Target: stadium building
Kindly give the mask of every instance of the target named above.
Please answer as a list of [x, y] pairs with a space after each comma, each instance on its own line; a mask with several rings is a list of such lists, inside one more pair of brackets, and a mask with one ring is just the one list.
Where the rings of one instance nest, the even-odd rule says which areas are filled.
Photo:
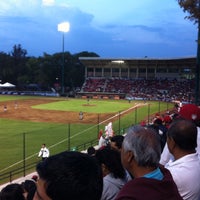
[[[128, 96], [135, 98], [144, 98], [146, 96], [154, 99], [158, 97], [159, 98], [171, 98], [170, 95], [174, 95], [169, 91], [172, 90], [174, 94], [177, 90], [179, 94], [175, 94], [178, 98], [182, 98], [181, 95], [183, 96], [183, 100], [187, 100], [192, 101], [194, 94], [194, 82], [196, 67], [196, 57], [174, 58], [169, 58], [161, 59], [144, 57], [146, 58], [132, 58], [118, 59], [95, 57], [80, 57], [79, 59], [81, 63], [85, 66], [85, 76], [86, 80], [79, 94], [84, 98], [88, 97], [93, 98], [124, 98]], [[144, 87], [153, 86], [154, 83], [158, 91], [150, 91], [158, 93], [158, 94], [152, 96], [146, 92]], [[140, 92], [138, 89], [138, 83], [140, 86]], [[183, 85], [184, 84], [185, 88], [183, 91]], [[176, 87], [176, 90], [173, 88]]]
[[84, 64], [85, 68], [85, 77], [98, 77], [111, 78], [116, 77], [120, 78], [141, 79], [139, 78], [146, 79], [152, 79], [159, 78], [157, 79], [164, 78], [173, 79], [175, 78], [179, 80], [185, 78], [189, 79], [193, 79], [195, 75], [196, 57], [182, 58], [156, 59], [149, 58], [137, 59], [117, 59], [93, 57], [79, 57], [80, 61]]

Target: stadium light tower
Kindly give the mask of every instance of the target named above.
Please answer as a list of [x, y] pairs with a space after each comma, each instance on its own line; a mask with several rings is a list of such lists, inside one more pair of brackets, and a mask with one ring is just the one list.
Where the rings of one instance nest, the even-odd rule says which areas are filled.
[[63, 33], [62, 36], [62, 55], [63, 53], [62, 58], [62, 62], [61, 77], [61, 93], [64, 94], [64, 87], [65, 89], [64, 84], [64, 66], [65, 62], [64, 53], [64, 34], [67, 32], [69, 32], [70, 26], [69, 22], [61, 22], [63, 23], [59, 23], [58, 26], [58, 31]]

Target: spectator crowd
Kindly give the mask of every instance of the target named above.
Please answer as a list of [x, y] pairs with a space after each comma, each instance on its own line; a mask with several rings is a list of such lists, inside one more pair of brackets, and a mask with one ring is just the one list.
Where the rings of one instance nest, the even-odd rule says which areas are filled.
[[193, 102], [194, 86], [194, 80], [182, 79], [184, 80], [170, 79], [154, 79], [150, 80], [142, 79], [137, 79], [113, 78], [87, 78], [81, 89], [81, 92], [100, 93], [115, 93], [117, 94], [122, 93], [126, 94], [128, 98], [135, 99], [155, 100], [170, 101], [177, 101], [175, 100], [186, 102]]

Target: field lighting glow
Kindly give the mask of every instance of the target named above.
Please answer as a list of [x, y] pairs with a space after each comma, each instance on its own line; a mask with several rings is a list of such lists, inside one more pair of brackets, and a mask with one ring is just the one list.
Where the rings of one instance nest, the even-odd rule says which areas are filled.
[[122, 60], [114, 60], [116, 61], [111, 61], [112, 63], [116, 63], [121, 64], [125, 62]]

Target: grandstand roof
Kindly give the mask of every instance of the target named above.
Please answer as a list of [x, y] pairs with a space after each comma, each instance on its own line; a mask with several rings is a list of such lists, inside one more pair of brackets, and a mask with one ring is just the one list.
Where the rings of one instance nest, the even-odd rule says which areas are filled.
[[92, 60], [175, 60], [190, 59], [196, 59], [196, 57], [194, 56], [183, 57], [179, 57], [163, 58], [152, 58], [145, 56], [147, 57], [137, 58], [125, 58], [121, 57], [117, 58], [111, 58], [95, 57], [79, 57], [80, 60], [89, 60], [87, 59]]
[[190, 67], [193, 66], [193, 68], [196, 64], [196, 57], [169, 58], [151, 58], [147, 57], [143, 58], [111, 58], [93, 57], [79, 57], [79, 59], [84, 65], [88, 67], [93, 66], [91, 67], [100, 66], [104, 66], [114, 64], [126, 64], [129, 66], [135, 66], [133, 65], [142, 66], [161, 65], [180, 66], [186, 66]]

